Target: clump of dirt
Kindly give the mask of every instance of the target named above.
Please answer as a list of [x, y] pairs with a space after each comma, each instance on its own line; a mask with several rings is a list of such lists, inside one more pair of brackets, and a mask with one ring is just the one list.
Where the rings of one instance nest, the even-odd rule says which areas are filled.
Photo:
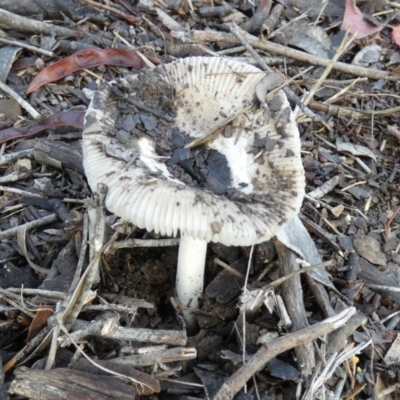
[[173, 102], [175, 95], [175, 90], [172, 84], [168, 82], [168, 80], [158, 69], [153, 71], [141, 70], [136, 74], [129, 76], [133, 78], [125, 81], [128, 82], [127, 91], [128, 96], [134, 98], [139, 99], [147, 106], [163, 112], [173, 112], [174, 108], [174, 104]]

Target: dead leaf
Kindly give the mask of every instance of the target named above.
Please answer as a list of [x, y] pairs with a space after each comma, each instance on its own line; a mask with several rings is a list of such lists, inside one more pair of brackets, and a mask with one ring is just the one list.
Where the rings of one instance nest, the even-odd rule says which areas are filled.
[[382, 252], [380, 243], [374, 238], [370, 236], [364, 235], [356, 235], [353, 240], [353, 244], [355, 249], [359, 256], [363, 257], [371, 263], [378, 265], [385, 266], [387, 261], [386, 259], [386, 255]]
[[17, 59], [18, 55], [21, 51], [21, 47], [9, 46], [3, 46], [5, 47], [0, 47], [0, 58], [1, 62], [0, 75], [0, 81], [5, 82], [11, 69], [13, 62]]
[[[29, 94], [47, 83], [56, 81], [72, 73], [82, 69], [91, 68], [101, 65], [108, 65], [130, 67], [141, 69], [145, 66], [144, 61], [136, 54], [127, 50], [121, 49], [114, 49], [85, 49], [78, 51], [72, 55], [58, 61], [44, 69], [33, 79], [25, 94]], [[146, 57], [155, 64], [159, 65], [161, 62], [157, 57]]]
[[[311, 265], [322, 263], [322, 258], [318, 251], [314, 242], [298, 216], [295, 216], [291, 222], [277, 232], [276, 237], [279, 241], [291, 250], [295, 252], [307, 262]], [[324, 268], [323, 268], [310, 271], [310, 275], [328, 287], [333, 287], [328, 274]]]
[[19, 118], [22, 114], [21, 108], [18, 102], [14, 100], [10, 99], [0, 99], [0, 128], [8, 126], [12, 126]]
[[379, 62], [381, 56], [382, 50], [383, 50], [381, 46], [376, 44], [372, 44], [365, 47], [358, 52], [355, 56], [352, 62], [353, 65], [356, 65], [364, 67], [369, 67], [371, 64]]
[[271, 72], [273, 73], [269, 73], [257, 84], [256, 89], [256, 96], [260, 103], [264, 103], [266, 101], [266, 97], [269, 92], [283, 84], [284, 82], [283, 78], [281, 74], [276, 72]]
[[336, 146], [338, 151], [343, 152], [347, 152], [355, 156], [364, 156], [369, 157], [376, 161], [376, 157], [374, 153], [368, 148], [364, 146], [357, 144], [353, 144], [349, 142], [345, 142], [342, 140], [338, 138], [336, 142]]
[[392, 39], [400, 48], [400, 26], [396, 26], [392, 31]]
[[286, 45], [290, 45], [301, 49], [308, 53], [327, 59], [329, 58], [329, 51], [331, 47], [331, 40], [325, 30], [318, 26], [313, 26], [307, 25], [302, 21], [297, 21], [281, 29], [275, 37], [276, 42]]
[[53, 129], [59, 126], [72, 126], [78, 128], [83, 128], [83, 118], [85, 114], [85, 111], [64, 111], [52, 115], [42, 120], [36, 121], [24, 127], [13, 127], [2, 130], [0, 130], [0, 144], [11, 140], [23, 137], [30, 137], [48, 129]]
[[298, 370], [289, 364], [277, 358], [275, 358], [267, 364], [267, 368], [272, 376], [285, 380], [296, 380], [299, 378], [300, 374]]
[[398, 126], [389, 126], [388, 124], [387, 129], [388, 133], [389, 133], [394, 136], [398, 139], [400, 140], [400, 132], [397, 127]]
[[38, 334], [46, 324], [48, 319], [53, 313], [54, 312], [51, 308], [47, 307], [40, 307], [37, 311], [34, 318], [31, 323], [28, 334], [27, 341], [28, 342]]
[[388, 366], [389, 365], [398, 364], [400, 359], [400, 335], [397, 335], [396, 339], [393, 342], [390, 348], [386, 354], [384, 358]]
[[349, 29], [350, 33], [356, 34], [355, 39], [361, 39], [368, 36], [378, 32], [383, 29], [382, 25], [377, 26], [365, 20], [363, 15], [359, 8], [356, 5], [356, 0], [346, 0], [345, 10], [342, 23], [341, 30], [346, 31]]
[[340, 0], [331, 0], [327, 2], [324, 0], [288, 0], [283, 3], [288, 9], [296, 10], [297, 8], [299, 14], [306, 13], [310, 17], [316, 17], [322, 15], [335, 18], [339, 15], [342, 15], [344, 10], [344, 1]]
[[20, 248], [28, 263], [37, 273], [46, 274], [50, 272], [50, 270], [37, 265], [31, 260], [26, 248], [26, 239], [27, 229], [26, 224], [23, 228], [22, 226], [18, 231], [17, 236], [17, 241], [18, 245]]

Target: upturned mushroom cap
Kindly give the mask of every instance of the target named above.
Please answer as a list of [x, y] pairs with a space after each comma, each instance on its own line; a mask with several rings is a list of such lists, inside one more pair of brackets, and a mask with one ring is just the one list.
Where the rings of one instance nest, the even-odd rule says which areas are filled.
[[[286, 97], [280, 90], [269, 103], [269, 112], [256, 101], [256, 87], [267, 74], [252, 66], [220, 58], [194, 57], [184, 59], [159, 67], [154, 71], [141, 72], [140, 78], [133, 76], [119, 82], [119, 86], [140, 82], [147, 73], [150, 79], [163, 81], [164, 90], [175, 89], [174, 97], [169, 96], [176, 114], [174, 122], [158, 121], [155, 131], [165, 133], [171, 141], [171, 131], [177, 131], [186, 144], [208, 133], [231, 117], [241, 114], [213, 136], [205, 146], [207, 155], [203, 182], [183, 182], [168, 164], [168, 159], [159, 150], [161, 136], [154, 136], [154, 130], [148, 134], [130, 134], [122, 140], [115, 136], [115, 126], [119, 111], [117, 100], [112, 95], [113, 83], [102, 84], [92, 99], [86, 115], [83, 136], [84, 166], [89, 184], [94, 191], [100, 182], [108, 186], [106, 205], [110, 211], [142, 228], [164, 235], [176, 235], [179, 231], [201, 240], [218, 242], [227, 245], [250, 245], [268, 240], [299, 211], [304, 194], [304, 173], [300, 155], [300, 142], [298, 129]], [[173, 148], [170, 142], [161, 146]], [[132, 98], [139, 96], [138, 91], [134, 91]], [[150, 123], [142, 118], [143, 126]]]

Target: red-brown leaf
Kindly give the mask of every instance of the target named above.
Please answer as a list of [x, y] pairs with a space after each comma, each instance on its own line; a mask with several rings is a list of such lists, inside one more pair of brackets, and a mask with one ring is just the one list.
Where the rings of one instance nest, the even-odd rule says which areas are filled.
[[393, 28], [392, 33], [392, 39], [400, 48], [400, 26], [397, 26]]
[[60, 126], [73, 126], [79, 128], [83, 128], [83, 120], [85, 111], [63, 111], [50, 116], [42, 120], [36, 121], [26, 126], [17, 128], [15, 127], [8, 128], [0, 131], [0, 144], [13, 139], [24, 137], [29, 137], [37, 134], [45, 130]]
[[356, 33], [356, 39], [361, 39], [365, 37], [373, 34], [383, 29], [383, 25], [377, 26], [365, 20], [361, 11], [356, 5], [356, 0], [346, 0], [345, 10], [342, 25], [341, 30], [345, 31], [349, 29], [350, 33]]
[[47, 322], [48, 318], [55, 312], [51, 308], [45, 307], [39, 307], [31, 324], [28, 332], [28, 336], [26, 340], [28, 342], [33, 338], [40, 332]]
[[[101, 65], [108, 65], [129, 67], [133, 67], [139, 69], [143, 68], [145, 65], [144, 61], [136, 54], [127, 50], [121, 49], [114, 49], [85, 49], [78, 51], [72, 55], [56, 62], [44, 69], [33, 79], [26, 92], [27, 95], [47, 83], [56, 81], [72, 73], [82, 69], [95, 67]], [[147, 57], [155, 64], [161, 64], [161, 61], [155, 57]]]

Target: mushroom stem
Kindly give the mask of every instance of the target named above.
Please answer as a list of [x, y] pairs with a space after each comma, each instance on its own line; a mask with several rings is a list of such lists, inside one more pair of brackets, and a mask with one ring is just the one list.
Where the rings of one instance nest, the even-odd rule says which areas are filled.
[[197, 326], [196, 316], [191, 312], [199, 307], [199, 299], [203, 293], [205, 261], [207, 248], [207, 242], [203, 240], [195, 239], [186, 234], [181, 234], [178, 258], [177, 274], [176, 283], [176, 288], [178, 300], [183, 311], [183, 316], [186, 323], [188, 331], [193, 332]]

